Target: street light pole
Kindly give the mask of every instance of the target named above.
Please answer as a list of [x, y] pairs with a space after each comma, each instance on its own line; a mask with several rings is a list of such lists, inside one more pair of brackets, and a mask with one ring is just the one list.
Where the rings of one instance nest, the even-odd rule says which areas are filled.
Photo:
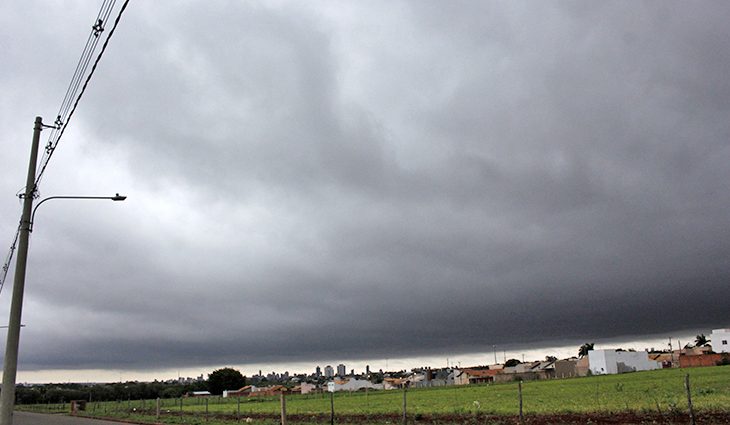
[[24, 196], [23, 209], [20, 226], [19, 241], [11, 304], [3, 371], [2, 388], [0, 394], [0, 425], [12, 425], [17, 369], [18, 352], [25, 280], [32, 207], [35, 188], [35, 174], [40, 135], [43, 126], [41, 117], [35, 117], [29, 165]]
[[32, 231], [36, 211], [41, 204], [52, 199], [108, 199], [114, 201], [124, 201], [127, 197], [117, 194], [113, 196], [53, 196], [43, 199], [33, 208], [32, 205], [35, 194], [35, 173], [40, 133], [43, 127], [41, 117], [36, 117], [27, 182], [24, 195], [24, 203], [21, 223], [11, 306], [6, 348], [3, 371], [2, 388], [0, 395], [0, 425], [12, 425], [14, 406], [20, 331], [21, 326], [22, 306], [24, 291], [29, 235]]

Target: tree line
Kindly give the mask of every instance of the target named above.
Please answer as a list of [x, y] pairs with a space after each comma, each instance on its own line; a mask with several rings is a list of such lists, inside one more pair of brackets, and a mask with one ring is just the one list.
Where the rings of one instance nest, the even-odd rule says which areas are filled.
[[126, 382], [97, 384], [83, 384], [73, 383], [20, 385], [16, 386], [16, 404], [24, 404], [63, 403], [71, 400], [108, 401], [134, 400], [164, 398], [178, 398], [194, 391], [208, 391], [216, 395], [221, 394], [223, 390], [238, 389], [245, 385], [245, 378], [239, 371], [229, 368], [222, 368], [214, 371], [208, 375], [208, 379], [187, 384], [164, 382], [160, 381], [146, 382], [130, 381]]
[[63, 403], [72, 400], [104, 401], [131, 400], [180, 397], [189, 392], [207, 390], [207, 381], [197, 382], [190, 384], [175, 384], [156, 381], [152, 382], [143, 382], [131, 381], [122, 383], [90, 384], [77, 384], [73, 383], [53, 384], [19, 385], [16, 389], [16, 399], [18, 404]]

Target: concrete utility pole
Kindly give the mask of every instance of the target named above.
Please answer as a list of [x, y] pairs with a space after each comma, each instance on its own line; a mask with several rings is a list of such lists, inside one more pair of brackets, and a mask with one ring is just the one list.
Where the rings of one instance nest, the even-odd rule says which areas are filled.
[[34, 127], [29, 165], [25, 189], [15, 273], [14, 278], [12, 298], [3, 371], [2, 390], [0, 394], [0, 425], [12, 425], [15, 399], [15, 391], [22, 310], [25, 280], [32, 207], [35, 188], [35, 174], [40, 136], [43, 126], [41, 117], [36, 117]]

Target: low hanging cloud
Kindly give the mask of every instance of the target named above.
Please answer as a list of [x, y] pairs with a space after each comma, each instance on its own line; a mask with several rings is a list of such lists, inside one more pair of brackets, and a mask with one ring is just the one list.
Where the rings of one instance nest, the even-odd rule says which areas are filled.
[[[440, 2], [298, 3], [131, 4], [44, 182], [43, 192], [124, 191], [130, 198], [122, 205], [55, 205], [33, 234], [21, 364], [27, 370], [108, 368], [137, 370], [217, 364], [316, 361], [323, 358], [374, 358], [479, 351], [494, 344], [526, 345], [565, 339], [602, 338], [726, 326], [730, 241], [728, 210], [730, 82], [726, 79], [729, 6], [722, 4], [643, 3], [634, 5], [543, 2], [529, 5], [471, 2], [447, 5]], [[70, 63], [89, 5], [44, 11], [38, 15], [48, 29], [31, 32], [21, 18], [44, 5], [33, 3], [29, 9], [3, 4], [0, 34], [8, 57], [0, 82], [7, 97], [0, 122], [12, 145], [2, 181], [7, 200], [21, 184], [31, 117], [42, 113], [49, 122]], [[4, 233], [12, 234], [17, 201], [2, 204]], [[20, 90], [39, 81], [37, 91]], [[54, 18], [69, 15], [68, 26]], [[42, 60], [32, 52], [49, 51]]]

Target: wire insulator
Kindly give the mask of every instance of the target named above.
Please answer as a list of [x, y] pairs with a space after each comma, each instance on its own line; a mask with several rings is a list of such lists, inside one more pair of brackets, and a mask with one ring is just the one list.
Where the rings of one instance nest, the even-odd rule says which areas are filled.
[[97, 37], [102, 33], [104, 29], [103, 26], [103, 21], [102, 19], [98, 19], [97, 23], [93, 26], [92, 27], [92, 28], [94, 32], [94, 36]]

